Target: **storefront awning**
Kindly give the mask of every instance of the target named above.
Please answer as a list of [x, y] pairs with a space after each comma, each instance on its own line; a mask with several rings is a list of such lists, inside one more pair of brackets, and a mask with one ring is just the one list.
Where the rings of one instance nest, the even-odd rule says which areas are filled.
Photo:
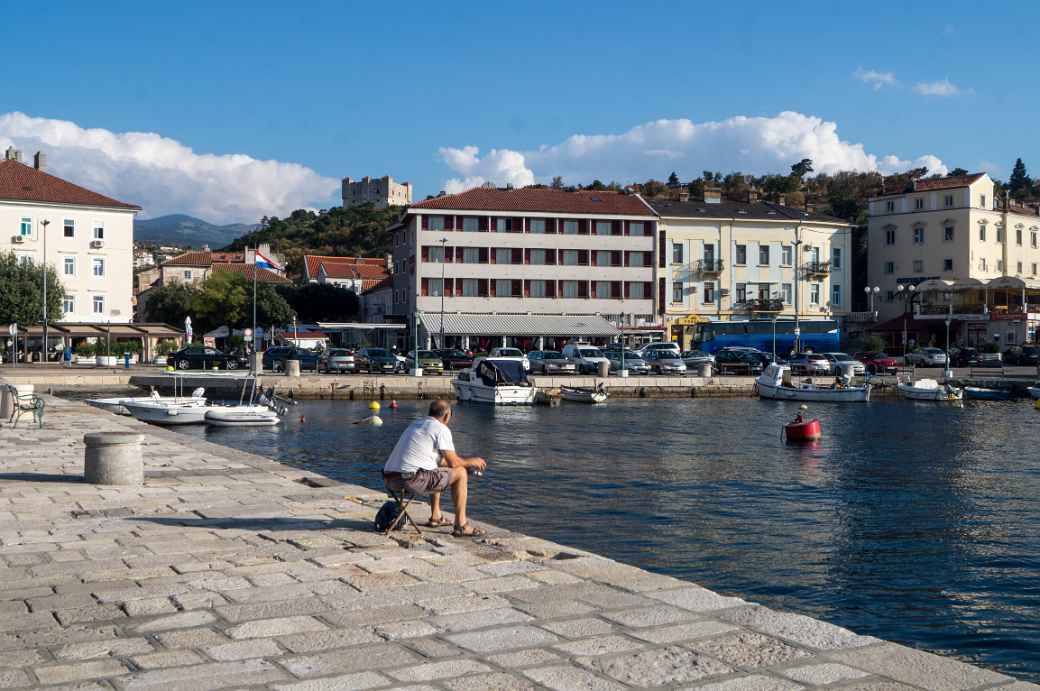
[[[445, 313], [443, 317], [443, 333], [454, 335], [506, 336], [546, 336], [565, 337], [574, 336], [603, 337], [616, 336], [621, 332], [603, 317], [592, 315], [543, 315], [521, 314], [479, 314]], [[425, 312], [418, 315], [428, 333], [438, 333], [442, 331], [441, 314]]]

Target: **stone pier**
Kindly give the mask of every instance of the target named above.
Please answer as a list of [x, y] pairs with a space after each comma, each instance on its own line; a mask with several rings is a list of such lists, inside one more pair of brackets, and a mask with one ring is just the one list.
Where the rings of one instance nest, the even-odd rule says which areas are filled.
[[[1037, 688], [992, 671], [865, 636], [810, 618], [774, 610], [561, 545], [491, 527], [483, 541], [453, 539], [445, 529], [428, 530], [424, 541], [377, 535], [369, 527], [382, 493], [332, 482], [321, 476], [48, 396], [45, 429], [0, 428], [0, 688], [35, 687], [120, 690], [254, 688], [295, 690], [356, 689], [632, 689], [791, 690], [822, 687], [863, 690]], [[99, 430], [144, 433], [144, 486], [102, 486], [83, 483], [83, 434]]]

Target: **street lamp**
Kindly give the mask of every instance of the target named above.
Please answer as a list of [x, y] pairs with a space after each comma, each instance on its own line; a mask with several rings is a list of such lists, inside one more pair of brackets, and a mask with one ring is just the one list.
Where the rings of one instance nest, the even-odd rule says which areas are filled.
[[441, 295], [440, 324], [440, 334], [439, 341], [441, 350], [445, 348], [444, 335], [444, 321], [445, 279], [446, 251], [446, 244], [448, 241], [448, 237], [444, 237], [439, 240], [442, 250], [440, 259], [442, 266], [442, 271], [440, 291]]
[[42, 264], [43, 270], [43, 341], [42, 358], [45, 365], [48, 361], [48, 320], [47, 297], [47, 262], [46, 239], [46, 231], [50, 221], [45, 219], [40, 222], [43, 227], [42, 235], [43, 245], [43, 260]]
[[950, 329], [952, 318], [952, 305], [949, 306], [949, 311], [944, 321], [946, 329], [945, 357], [944, 380], [949, 381], [953, 375], [950, 359], [949, 351], [950, 339]]
[[875, 297], [880, 291], [880, 287], [876, 286], [873, 287], [869, 286], [864, 286], [864, 292], [869, 296], [869, 306], [870, 312], [873, 318], [876, 319], [875, 304]]
[[913, 284], [899, 284], [897, 287], [897, 292], [906, 299], [904, 310], [903, 329], [904, 361], [906, 356], [908, 348], [907, 317], [907, 312], [911, 310], [913, 301], [916, 295], [916, 286]]

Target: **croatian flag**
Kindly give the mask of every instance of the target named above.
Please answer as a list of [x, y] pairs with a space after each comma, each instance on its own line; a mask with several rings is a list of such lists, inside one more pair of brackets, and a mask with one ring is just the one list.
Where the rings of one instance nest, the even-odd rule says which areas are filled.
[[259, 251], [255, 251], [254, 265], [259, 268], [274, 270], [280, 270], [281, 268], [277, 263], [261, 254]]

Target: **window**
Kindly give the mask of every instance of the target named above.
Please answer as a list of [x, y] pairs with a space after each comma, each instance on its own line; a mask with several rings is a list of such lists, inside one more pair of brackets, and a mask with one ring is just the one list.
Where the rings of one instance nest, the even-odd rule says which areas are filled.
[[735, 264], [740, 265], [745, 265], [747, 261], [746, 245], [738, 244], [735, 249], [736, 256], [735, 257]]
[[593, 252], [594, 255], [595, 265], [601, 267], [608, 267], [612, 265], [612, 252], [610, 251], [598, 250]]
[[426, 280], [428, 285], [427, 295], [438, 297], [443, 294], [443, 286], [441, 278], [430, 278]]
[[979, 226], [979, 241], [986, 241], [986, 226], [983, 224]]
[[885, 244], [890, 246], [895, 244], [896, 234], [895, 229], [887, 229], [885, 237]]
[[494, 291], [494, 297], [513, 297], [513, 279], [498, 279], [493, 281]]
[[980, 195], [980, 205], [982, 208], [986, 208], [986, 201], [987, 203], [986, 195]]
[[745, 283], [736, 283], [735, 288], [735, 304], [741, 304], [747, 302], [747, 292]]
[[529, 283], [529, 293], [530, 297], [542, 298], [546, 297], [546, 281], [539, 279], [537, 280], [531, 280]]
[[885, 297], [886, 302], [890, 303], [894, 302], [895, 298], [895, 292], [891, 290], [888, 290]]
[[950, 225], [944, 226], [944, 241], [954, 241], [954, 227]]
[[479, 284], [478, 279], [467, 278], [462, 280], [462, 297], [477, 297], [479, 294]]
[[714, 282], [704, 282], [702, 302], [704, 304], [713, 304], [715, 300], [714, 295]]
[[997, 261], [997, 265], [996, 270], [999, 272], [1003, 272], [1004, 268], [1004, 263], [1002, 259], [998, 259]]
[[630, 282], [628, 285], [628, 297], [631, 299], [645, 299], [650, 297], [644, 283], [640, 282]]
[[1033, 230], [1030, 234], [1031, 243], [1031, 247], [1035, 249], [1038, 247], [1038, 235], [1037, 231]]
[[600, 236], [608, 236], [612, 234], [612, 222], [608, 221], [595, 221], [595, 235]]
[[943, 261], [943, 272], [953, 272], [953, 258], [945, 258]]
[[22, 217], [20, 223], [20, 235], [23, 237], [29, 237], [32, 233], [32, 219], [28, 217]]
[[790, 283], [783, 283], [781, 287], [782, 289], [782, 299], [785, 304], [791, 304], [793, 300], [793, 285]]
[[512, 218], [500, 218], [493, 218], [493, 228], [495, 232], [512, 232], [514, 231]]
[[464, 217], [463, 219], [462, 230], [465, 232], [477, 232], [479, 229], [479, 219], [476, 217]]
[[546, 230], [546, 219], [529, 219], [528, 224], [529, 232], [533, 234], [545, 234]]
[[93, 258], [92, 263], [92, 269], [93, 276], [98, 277], [103, 277], [105, 274], [105, 260], [102, 258]]
[[429, 216], [428, 221], [427, 228], [430, 230], [444, 230], [445, 226], [445, 220], [443, 216]]
[[920, 210], [924, 209], [924, 199], [922, 198], [917, 198], [914, 200], [915, 210]]
[[1038, 265], [1035, 261], [1031, 266], [1031, 275], [1036, 276], [1038, 272]]
[[985, 257], [979, 259], [979, 270], [983, 271], [987, 271], [987, 261]]
[[442, 244], [437, 246], [432, 246], [428, 248], [428, 257], [427, 261], [434, 263], [444, 263], [445, 248]]
[[63, 314], [69, 314], [75, 312], [75, 300], [73, 296], [67, 295], [63, 299]]
[[810, 283], [810, 303], [816, 305], [820, 303], [820, 283]]
[[494, 256], [496, 264], [512, 264], [513, 250], [510, 248], [494, 248]]
[[629, 222], [629, 236], [648, 236], [647, 228], [647, 224], [643, 222]]
[[546, 249], [530, 249], [530, 259], [529, 263], [532, 265], [546, 265]]
[[759, 247], [759, 257], [758, 262], [760, 266], [770, 266], [770, 245], [760, 244]]
[[75, 276], [75, 257], [64, 257], [64, 275], [69, 276]]
[[93, 314], [103, 314], [105, 307], [105, 301], [104, 296], [98, 295], [94, 295], [92, 300], [93, 306]]
[[996, 233], [996, 243], [1003, 243], [1005, 238], [1005, 234], [1003, 226], [998, 226]]
[[683, 247], [682, 243], [673, 243], [673, 251], [672, 262], [675, 264], [683, 264]]
[[75, 223], [73, 219], [64, 219], [63, 224], [64, 238], [75, 238]]
[[649, 258], [648, 253], [640, 251], [631, 251], [629, 254], [629, 266], [650, 266], [647, 262]]
[[913, 244], [924, 244], [924, 227], [914, 227], [913, 230]]
[[895, 202], [890, 200], [891, 201], [886, 201], [886, 206], [885, 204], [886, 212], [889, 213], [893, 213], [895, 210]]
[[480, 263], [480, 248], [468, 247], [463, 249], [463, 263]]
[[836, 269], [840, 269], [842, 260], [841, 255], [841, 248], [832, 248], [832, 268]]
[[578, 298], [578, 281], [562, 281], [561, 283], [562, 297], [567, 298]]
[[1023, 262], [1018, 260], [1017, 265], [1017, 274], [1020, 275], [1023, 273]]
[[781, 245], [781, 266], [791, 266], [793, 263], [793, 247], [790, 245]]
[[611, 299], [611, 282], [607, 281], [594, 281], [594, 294], [597, 299]]
[[944, 200], [944, 206], [948, 208], [953, 207], [954, 203], [954, 195], [945, 195]]
[[894, 273], [894, 262], [889, 261], [884, 263], [884, 273], [889, 274]]
[[579, 225], [578, 221], [574, 220], [565, 220], [563, 223], [563, 234], [570, 235], [577, 235], [578, 233]]
[[832, 286], [831, 307], [841, 307], [842, 302], [841, 284], [833, 284]]
[[562, 253], [562, 264], [567, 265], [578, 265], [578, 250], [564, 250]]
[[672, 303], [682, 303], [684, 300], [684, 291], [683, 282], [677, 281], [672, 283]]
[[1020, 247], [1023, 243], [1023, 230], [1020, 228], [1016, 228], [1016, 244]]
[[913, 260], [913, 269], [914, 273], [923, 273], [923, 260], [917, 260]]

